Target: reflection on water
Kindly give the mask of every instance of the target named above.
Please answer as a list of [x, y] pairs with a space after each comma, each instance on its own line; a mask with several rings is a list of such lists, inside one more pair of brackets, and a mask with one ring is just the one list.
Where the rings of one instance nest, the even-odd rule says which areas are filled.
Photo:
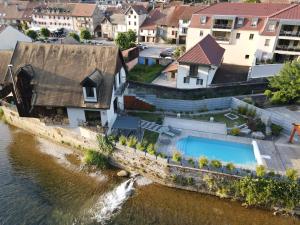
[[[108, 222], [108, 224], [121, 225], [159, 224], [168, 225], [187, 225], [191, 224], [212, 225], [285, 225], [300, 224], [299, 221], [291, 218], [277, 217], [268, 212], [255, 209], [245, 209], [238, 203], [221, 200], [210, 196], [172, 189], [153, 184], [136, 188], [135, 193], [130, 197], [132, 182], [121, 180], [114, 175], [116, 171], [104, 171], [103, 174], [107, 179], [95, 179], [85, 174], [64, 168], [49, 156], [40, 152], [48, 146], [40, 143], [39, 139], [27, 133], [0, 123], [0, 225], [34, 225], [41, 224], [46, 225], [101, 224], [102, 219], [106, 220], [109, 215], [115, 214]], [[119, 214], [115, 211], [122, 206]], [[51, 148], [59, 147], [53, 144]]]

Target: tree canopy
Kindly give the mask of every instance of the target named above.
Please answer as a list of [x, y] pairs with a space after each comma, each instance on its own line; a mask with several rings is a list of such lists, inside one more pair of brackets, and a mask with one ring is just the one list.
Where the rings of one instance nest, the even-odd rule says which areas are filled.
[[41, 27], [40, 33], [41, 31], [41, 35], [45, 38], [48, 38], [50, 36], [50, 32], [47, 28], [43, 27], [42, 29]]
[[81, 30], [80, 34], [80, 38], [86, 40], [87, 40], [91, 39], [92, 35], [91, 34], [88, 30], [84, 29], [85, 30]]
[[79, 42], [80, 42], [80, 38], [78, 34], [74, 32], [71, 32], [67, 35], [73, 38]]
[[116, 37], [115, 42], [117, 45], [121, 50], [125, 50], [135, 46], [135, 44], [137, 37], [135, 32], [131, 30], [130, 30], [127, 32], [118, 33], [117, 38]]
[[296, 102], [300, 100], [300, 61], [295, 60], [295, 61], [285, 63], [285, 64], [279, 73], [279, 74], [273, 77], [269, 78], [269, 89], [265, 91], [265, 95], [269, 98], [272, 103], [279, 103], [283, 104], [288, 103], [292, 103]]
[[36, 40], [38, 36], [37, 32], [36, 32], [33, 30], [27, 30], [26, 33], [26, 35], [30, 37], [31, 39]]

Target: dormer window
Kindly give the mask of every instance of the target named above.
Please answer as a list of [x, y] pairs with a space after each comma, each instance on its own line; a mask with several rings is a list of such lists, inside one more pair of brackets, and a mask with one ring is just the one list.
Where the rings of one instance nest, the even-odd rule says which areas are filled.
[[201, 16], [200, 20], [201, 24], [205, 24], [206, 22], [206, 16]]
[[98, 101], [98, 97], [97, 94], [99, 94], [101, 90], [100, 91], [100, 87], [102, 80], [102, 76], [100, 72], [97, 69], [93, 72], [82, 81], [81, 84], [82, 85], [84, 102], [96, 102]]
[[238, 18], [238, 20], [237, 24], [240, 26], [242, 26], [244, 22], [244, 18]]
[[256, 27], [258, 23], [258, 18], [253, 18], [251, 21], [251, 25], [252, 27]]

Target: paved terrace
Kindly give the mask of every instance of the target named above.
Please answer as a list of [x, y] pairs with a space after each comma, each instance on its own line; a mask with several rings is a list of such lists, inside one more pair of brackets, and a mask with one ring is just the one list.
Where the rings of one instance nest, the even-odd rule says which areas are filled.
[[[163, 126], [171, 126], [181, 130], [181, 134], [171, 138], [165, 135], [160, 135], [157, 146], [159, 152], [163, 152], [168, 155], [171, 156], [174, 152], [177, 141], [182, 138], [189, 136], [194, 136], [221, 140], [241, 143], [248, 144], [252, 144], [252, 138], [238, 137], [226, 135], [226, 125], [221, 123], [209, 122], [204, 122], [192, 120], [174, 118], [166, 117], [164, 121]], [[279, 173], [284, 173], [287, 168], [293, 168], [297, 170], [300, 175], [300, 143], [291, 144], [287, 143], [289, 138], [286, 136], [281, 136], [278, 140], [274, 141], [256, 140], [260, 150], [265, 165], [269, 170], [273, 170]], [[164, 144], [159, 141], [163, 139], [170, 139], [170, 144]]]

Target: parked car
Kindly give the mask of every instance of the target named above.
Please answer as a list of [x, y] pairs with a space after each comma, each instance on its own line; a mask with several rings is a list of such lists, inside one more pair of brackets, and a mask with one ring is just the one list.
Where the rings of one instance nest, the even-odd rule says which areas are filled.
[[165, 50], [160, 53], [160, 56], [164, 58], [167, 57], [172, 57], [173, 55], [174, 50], [171, 48], [169, 48]]
[[141, 43], [137, 44], [138, 48], [141, 50], [148, 49], [148, 46], [144, 44], [139, 44]]

